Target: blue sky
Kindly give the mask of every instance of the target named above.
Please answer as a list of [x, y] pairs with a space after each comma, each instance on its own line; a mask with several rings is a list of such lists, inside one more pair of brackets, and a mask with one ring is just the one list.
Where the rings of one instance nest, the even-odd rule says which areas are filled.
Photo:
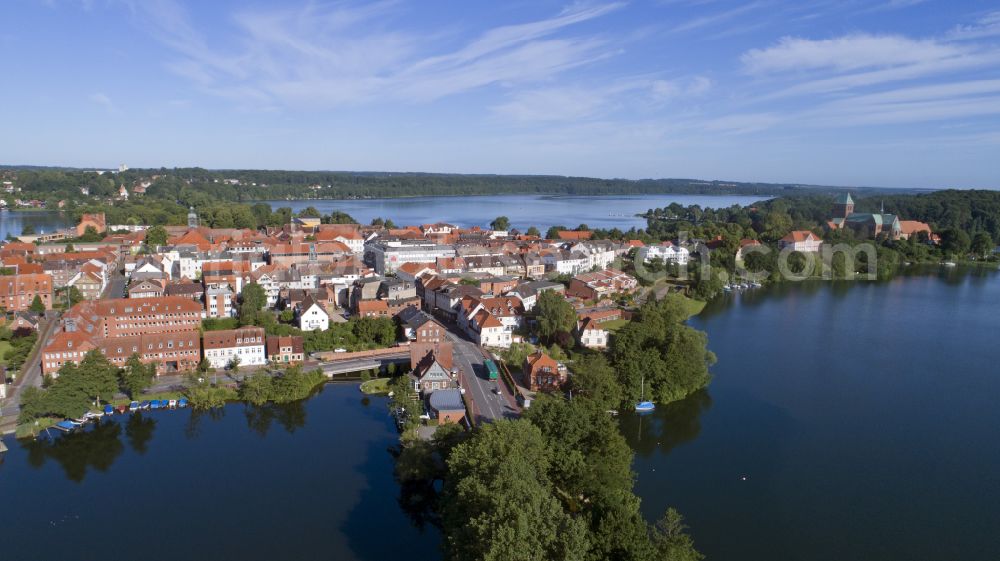
[[0, 95], [0, 163], [111, 167], [123, 161], [133, 167], [176, 166], [558, 174], [609, 177], [671, 177], [907, 187], [1000, 187], [1000, 4], [993, 2], [914, 0], [826, 0], [729, 2], [722, 0], [654, 0], [643, 2], [473, 1], [285, 2], [145, 0], [6, 0], [0, 3], [0, 61], [4, 70]]

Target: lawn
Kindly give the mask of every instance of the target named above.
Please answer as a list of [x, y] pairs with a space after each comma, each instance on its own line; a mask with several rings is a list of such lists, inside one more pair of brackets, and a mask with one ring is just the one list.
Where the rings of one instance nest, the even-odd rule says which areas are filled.
[[696, 315], [701, 312], [704, 308], [708, 302], [685, 297], [684, 302], [689, 318]]
[[7, 350], [11, 349], [12, 345], [7, 341], [0, 341], [0, 365], [5, 365], [6, 361], [3, 358]]
[[629, 323], [630, 320], [622, 319], [604, 322], [598, 325], [609, 332], [615, 332], [623, 327]]
[[388, 385], [390, 378], [387, 377], [383, 378], [378, 378], [366, 381], [361, 384], [361, 391], [366, 394], [387, 394], [389, 390]]

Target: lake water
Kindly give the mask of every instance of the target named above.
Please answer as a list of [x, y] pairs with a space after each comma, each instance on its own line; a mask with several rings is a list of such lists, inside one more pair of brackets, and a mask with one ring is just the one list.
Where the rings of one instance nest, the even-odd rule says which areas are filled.
[[1000, 406], [1000, 353], [996, 341], [1000, 320], [1000, 276], [995, 271], [974, 273], [942, 269], [940, 274], [906, 277], [885, 284], [788, 285], [729, 296], [714, 302], [692, 324], [709, 333], [710, 346], [719, 358], [709, 390], [647, 416], [622, 418], [622, 429], [636, 451], [637, 490], [648, 518], [658, 517], [669, 504], [686, 515], [699, 549], [711, 559], [732, 560], [889, 561], [1000, 560]]
[[439, 222], [446, 222], [465, 227], [486, 226], [499, 215], [508, 216], [513, 228], [524, 230], [534, 225], [543, 231], [551, 226], [558, 225], [574, 228], [582, 223], [594, 228], [646, 228], [646, 220], [634, 216], [653, 208], [661, 208], [675, 202], [685, 206], [697, 204], [703, 207], [724, 208], [735, 204], [743, 206], [759, 201], [762, 197], [727, 196], [674, 195], [582, 196], [532, 195], [469, 196], [457, 197], [419, 197], [396, 199], [268, 201], [272, 208], [291, 207], [295, 213], [311, 205], [326, 215], [334, 211], [345, 212], [361, 223], [368, 224], [375, 218], [387, 218], [399, 225], [415, 225]]
[[8, 235], [16, 237], [22, 234], [24, 228], [30, 225], [38, 234], [49, 233], [69, 226], [71, 221], [62, 213], [54, 211], [1, 211], [0, 216], [0, 239], [6, 239]]
[[312, 399], [285, 407], [260, 409], [233, 403], [214, 415], [193, 413], [189, 410], [147, 412], [140, 419], [107, 421], [98, 429], [56, 440], [56, 444], [4, 441], [11, 448], [0, 468], [0, 496], [3, 500], [3, 559], [20, 560], [141, 558], [150, 560], [205, 559], [281, 560], [290, 559], [386, 560], [401, 556], [413, 559], [440, 559], [437, 533], [415, 529], [397, 503], [399, 488], [392, 477], [392, 459], [387, 450], [399, 441], [383, 397], [365, 402], [356, 385], [328, 385]]
[[[761, 197], [681, 195], [634, 195], [585, 197], [546, 195], [500, 195], [495, 196], [439, 197], [421, 197], [394, 199], [279, 201], [267, 201], [273, 208], [288, 207], [297, 212], [311, 205], [326, 214], [336, 211], [345, 212], [363, 224], [369, 224], [375, 217], [388, 218], [400, 225], [415, 225], [439, 222], [446, 222], [466, 227], [479, 225], [485, 227], [498, 216], [507, 215], [513, 227], [523, 230], [534, 225], [543, 231], [556, 224], [572, 228], [584, 223], [593, 228], [646, 228], [646, 220], [635, 216], [652, 208], [660, 208], [675, 202], [685, 206], [697, 204], [703, 207], [722, 208], [736, 204], [743, 206], [759, 201]], [[21, 234], [25, 226], [31, 225], [37, 233], [47, 233], [71, 225], [67, 215], [52, 211], [5, 211], [0, 214], [0, 239]]]

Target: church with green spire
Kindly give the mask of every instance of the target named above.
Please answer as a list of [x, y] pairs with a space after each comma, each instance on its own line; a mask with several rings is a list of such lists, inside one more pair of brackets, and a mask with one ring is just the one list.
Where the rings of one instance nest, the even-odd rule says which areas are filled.
[[832, 218], [827, 223], [828, 229], [835, 230], [845, 228], [850, 228], [861, 237], [877, 237], [883, 234], [892, 239], [900, 239], [901, 229], [900, 221], [897, 215], [885, 213], [884, 208], [878, 213], [862, 213], [854, 212], [855, 204], [850, 193], [844, 193], [837, 198], [832, 207], [831, 214]]

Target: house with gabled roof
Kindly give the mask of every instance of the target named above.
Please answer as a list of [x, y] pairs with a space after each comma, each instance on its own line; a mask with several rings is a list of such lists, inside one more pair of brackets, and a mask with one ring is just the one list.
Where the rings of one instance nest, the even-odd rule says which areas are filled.
[[589, 317], [584, 317], [578, 320], [574, 334], [579, 344], [584, 347], [592, 349], [602, 349], [607, 347], [609, 338], [609, 332], [601, 327], [595, 320]]
[[564, 365], [560, 364], [555, 359], [539, 350], [526, 357], [522, 370], [525, 378], [525, 385], [532, 391], [548, 391], [559, 390], [567, 380], [568, 372]]
[[297, 319], [299, 324], [299, 328], [304, 331], [313, 331], [317, 330], [322, 331], [329, 329], [330, 316], [326, 309], [310, 295], [307, 295], [300, 305], [297, 308]]
[[804, 252], [819, 252], [822, 244], [822, 239], [811, 231], [805, 230], [796, 230], [791, 232], [779, 240], [779, 246], [783, 249], [789, 248], [793, 251]]

